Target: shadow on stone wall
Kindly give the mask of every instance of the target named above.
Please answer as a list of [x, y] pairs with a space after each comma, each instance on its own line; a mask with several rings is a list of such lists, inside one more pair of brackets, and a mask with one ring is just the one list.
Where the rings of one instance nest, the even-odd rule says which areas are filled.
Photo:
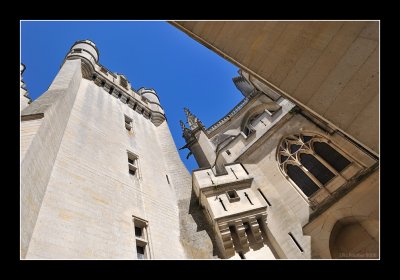
[[181, 229], [180, 233], [182, 242], [189, 258], [198, 259], [205, 259], [218, 258], [219, 253], [215, 237], [211, 226], [208, 222], [193, 190], [192, 190], [190, 199], [180, 200], [179, 203]]

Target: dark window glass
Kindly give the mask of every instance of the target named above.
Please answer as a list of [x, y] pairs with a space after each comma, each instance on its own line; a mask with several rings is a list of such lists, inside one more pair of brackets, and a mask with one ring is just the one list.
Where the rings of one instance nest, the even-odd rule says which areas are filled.
[[290, 151], [292, 154], [299, 150], [301, 146], [296, 144], [292, 144], [291, 146], [290, 144]]
[[280, 160], [282, 164], [288, 157], [283, 155], [280, 155]]
[[303, 135], [302, 137], [304, 142], [307, 142], [313, 138], [312, 136], [307, 136]]
[[301, 162], [307, 170], [311, 173], [324, 185], [334, 177], [335, 175], [326, 167], [318, 160], [312, 155], [308, 154], [301, 154], [300, 156], [300, 160]]
[[313, 145], [315, 153], [316, 153], [328, 163], [337, 171], [340, 172], [346, 168], [350, 163], [351, 162], [344, 157], [328, 144], [324, 142], [314, 142]]
[[142, 236], [142, 228], [138, 227], [135, 226], [135, 236], [141, 238]]
[[136, 246], [137, 254], [137, 259], [145, 259], [144, 252], [145, 252], [144, 247], [140, 246]]
[[234, 198], [238, 196], [237, 195], [235, 191], [228, 191], [228, 194], [230, 198]]
[[130, 169], [129, 170], [129, 174], [134, 175], [135, 175], [136, 172], [134, 171], [136, 170]]
[[314, 193], [319, 190], [319, 188], [300, 168], [300, 167], [293, 165], [288, 165], [287, 168], [287, 173], [288, 175], [298, 187], [302, 190], [304, 194], [309, 197], [310, 196]]
[[128, 161], [130, 164], [134, 164], [134, 160], [129, 158], [128, 157]]

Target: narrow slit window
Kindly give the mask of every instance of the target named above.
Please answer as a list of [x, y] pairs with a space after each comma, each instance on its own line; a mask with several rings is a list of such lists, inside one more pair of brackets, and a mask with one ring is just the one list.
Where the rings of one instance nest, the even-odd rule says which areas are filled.
[[304, 252], [303, 248], [301, 246], [295, 238], [291, 232], [288, 233], [291, 238], [301, 252]]
[[240, 164], [246, 173], [248, 176], [249, 174], [249, 173], [245, 167], [241, 162]]
[[271, 204], [264, 194], [261, 190], [260, 188], [257, 189], [261, 195], [268, 205], [269, 206], [271, 207], [272, 205]]
[[246, 197], [250, 203], [252, 206], [253, 204], [253, 203], [250, 198], [248, 194], [245, 192], [244, 193]]
[[224, 210], [224, 211], [228, 211], [227, 210], [221, 198], [219, 198], [219, 202], [220, 202]]
[[166, 179], [168, 183], [169, 185], [170, 183], [169, 176], [167, 175], [166, 174]]

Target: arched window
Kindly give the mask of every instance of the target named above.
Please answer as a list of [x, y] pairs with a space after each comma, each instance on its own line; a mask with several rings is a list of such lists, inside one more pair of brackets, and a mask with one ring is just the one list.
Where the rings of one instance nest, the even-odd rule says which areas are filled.
[[303, 166], [312, 174], [324, 185], [330, 181], [335, 175], [333, 173], [311, 154], [303, 153], [305, 154], [300, 154], [300, 161]]
[[313, 149], [315, 152], [317, 154], [328, 163], [337, 171], [340, 172], [346, 168], [351, 162], [344, 157], [328, 144], [324, 142], [314, 142], [313, 145]]
[[[323, 136], [308, 133], [296, 134], [288, 136], [282, 140], [278, 147], [277, 158], [283, 173], [288, 176], [291, 180], [308, 198], [326, 185], [351, 163], [348, 159], [343, 156], [330, 145], [325, 142], [329, 141]], [[334, 170], [338, 172], [337, 174]]]
[[319, 190], [319, 189], [318, 185], [313, 182], [303, 171], [300, 167], [296, 165], [288, 164], [287, 167], [287, 173], [288, 175], [294, 182], [308, 197], [312, 195], [314, 193]]

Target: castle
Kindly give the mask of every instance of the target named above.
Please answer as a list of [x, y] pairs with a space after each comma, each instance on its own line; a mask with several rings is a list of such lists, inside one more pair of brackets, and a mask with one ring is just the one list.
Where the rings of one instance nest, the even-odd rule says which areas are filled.
[[88, 40], [76, 41], [66, 56], [61, 68], [48, 90], [35, 101], [30, 101], [22, 81], [23, 65], [21, 69], [21, 259], [282, 259], [379, 258], [379, 159], [347, 135], [282, 96], [275, 90], [243, 70], [233, 80], [244, 99], [227, 114], [208, 129], [189, 109], [185, 108], [186, 122], [181, 122], [185, 146], [195, 158], [200, 167], [189, 174], [179, 156], [171, 135], [159, 97], [154, 89], [141, 88], [135, 91], [124, 75], [113, 73], [99, 63], [99, 52], [95, 44]]

